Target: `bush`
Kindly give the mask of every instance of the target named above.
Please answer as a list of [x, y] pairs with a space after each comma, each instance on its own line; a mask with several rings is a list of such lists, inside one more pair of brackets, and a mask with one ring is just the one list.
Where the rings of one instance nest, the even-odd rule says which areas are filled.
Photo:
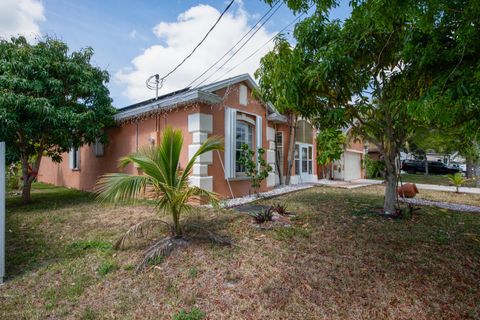
[[385, 166], [385, 162], [382, 160], [374, 160], [370, 157], [367, 154], [363, 162], [366, 173], [367, 178], [375, 178], [382, 177], [384, 176]]
[[192, 308], [190, 312], [186, 312], [185, 310], [181, 310], [181, 311], [173, 316], [173, 320], [201, 320], [205, 318], [206, 316], [205, 312], [202, 311], [196, 308]]
[[257, 223], [263, 223], [267, 221], [272, 221], [273, 215], [273, 211], [271, 206], [270, 208], [254, 212], [249, 213], [250, 217], [251, 215]]
[[110, 273], [119, 269], [119, 267], [117, 263], [113, 261], [109, 260], [105, 260], [97, 269], [97, 271], [99, 275], [104, 276]]
[[274, 203], [270, 208], [270, 210], [284, 216], [290, 215], [291, 213], [287, 211], [287, 208], [285, 204], [278, 203]]
[[21, 168], [19, 164], [17, 163], [12, 163], [11, 165], [6, 168], [6, 187], [8, 191], [13, 191], [18, 190], [20, 189], [21, 173]]

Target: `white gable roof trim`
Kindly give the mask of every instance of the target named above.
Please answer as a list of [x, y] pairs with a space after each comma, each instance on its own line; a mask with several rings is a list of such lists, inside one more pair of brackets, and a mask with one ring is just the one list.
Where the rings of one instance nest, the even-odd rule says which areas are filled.
[[[222, 98], [215, 94], [213, 92], [244, 81], [252, 90], [258, 88], [257, 84], [249, 74], [240, 75], [196, 88], [170, 95], [162, 99], [155, 100], [137, 107], [127, 107], [122, 110], [121, 108], [113, 118], [117, 121], [123, 121], [130, 118], [135, 118], [161, 109], [166, 110], [172, 109], [182, 105], [195, 102], [201, 102], [213, 105], [221, 102]], [[271, 103], [266, 103], [265, 105], [268, 111], [272, 113], [276, 111]]]
[[216, 104], [221, 102], [221, 98], [214, 94], [208, 92], [204, 92], [199, 90], [194, 91], [186, 92], [163, 99], [157, 100], [145, 105], [132, 109], [118, 112], [114, 117], [115, 121], [121, 121], [129, 118], [133, 118], [158, 110], [162, 109], [166, 110], [170, 109], [169, 107], [175, 108], [175, 107], [195, 102], [203, 102], [209, 104]]

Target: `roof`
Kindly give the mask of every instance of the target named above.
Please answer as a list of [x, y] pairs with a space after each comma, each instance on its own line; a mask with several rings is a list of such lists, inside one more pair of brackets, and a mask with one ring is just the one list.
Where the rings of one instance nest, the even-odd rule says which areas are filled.
[[[221, 102], [222, 98], [214, 93], [214, 92], [226, 87], [242, 82], [245, 82], [251, 89], [255, 89], [258, 87], [256, 83], [249, 74], [243, 74], [223, 80], [194, 88], [189, 87], [179, 90], [160, 96], [157, 98], [150, 99], [119, 109], [118, 110], [115, 116], [115, 120], [119, 121], [124, 120], [129, 118], [133, 118], [156, 111], [161, 109], [166, 110], [173, 109], [182, 105], [195, 102], [200, 102], [210, 104], [217, 104]], [[275, 112], [275, 108], [268, 102], [266, 106], [270, 112]]]

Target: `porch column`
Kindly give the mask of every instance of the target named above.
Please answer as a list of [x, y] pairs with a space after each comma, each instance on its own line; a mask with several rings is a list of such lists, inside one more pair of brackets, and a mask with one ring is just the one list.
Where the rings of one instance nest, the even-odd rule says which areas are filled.
[[[200, 147], [202, 143], [206, 141], [208, 137], [208, 134], [212, 133], [213, 129], [213, 119], [212, 115], [197, 113], [188, 115], [188, 130], [192, 135], [192, 143], [188, 147], [189, 161]], [[198, 157], [192, 169], [192, 174], [190, 177], [190, 184], [211, 192], [213, 189], [213, 177], [208, 175], [208, 166], [212, 164], [213, 160], [212, 150]]]

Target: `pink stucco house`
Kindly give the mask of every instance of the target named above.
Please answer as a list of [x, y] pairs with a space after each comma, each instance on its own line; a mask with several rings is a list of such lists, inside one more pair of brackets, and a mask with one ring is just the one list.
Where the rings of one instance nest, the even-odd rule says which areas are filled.
[[[275, 167], [276, 156], [285, 173], [287, 159], [286, 140], [288, 136], [288, 127], [283, 116], [277, 113], [274, 107], [255, 98], [251, 92], [257, 85], [248, 73], [193, 89], [188, 88], [174, 92], [120, 109], [115, 116], [116, 126], [108, 129], [109, 145], [98, 144], [83, 147], [63, 154], [63, 160], [59, 165], [47, 158], [42, 162], [39, 172], [38, 181], [84, 190], [92, 190], [98, 177], [106, 173], [119, 171], [117, 166], [119, 158], [136, 151], [142, 146], [156, 144], [165, 127], [170, 126], [182, 130], [184, 137], [181, 165], [185, 165], [189, 158], [209, 135], [223, 136], [226, 148], [221, 152], [211, 152], [200, 157], [192, 170], [191, 184], [213, 191], [226, 198], [242, 196], [250, 192], [250, 184], [237, 162], [238, 148], [245, 143], [254, 148], [263, 147], [266, 151], [266, 160], [275, 169], [262, 184], [260, 191], [266, 191], [276, 186], [279, 182], [278, 171]], [[313, 182], [317, 180], [316, 149], [313, 129], [307, 121], [301, 120], [298, 125], [292, 183]], [[137, 168], [129, 166], [122, 171], [134, 174], [141, 174]], [[274, 150], [277, 142], [277, 154]]]

